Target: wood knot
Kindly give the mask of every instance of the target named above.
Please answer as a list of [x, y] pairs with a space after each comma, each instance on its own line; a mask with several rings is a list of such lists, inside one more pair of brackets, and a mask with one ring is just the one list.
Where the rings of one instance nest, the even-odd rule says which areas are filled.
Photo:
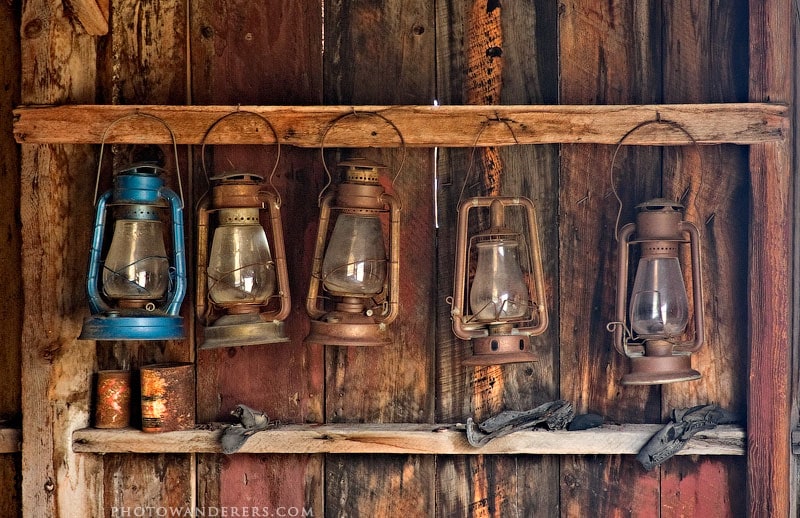
[[502, 48], [497, 46], [489, 47], [486, 51], [486, 56], [491, 59], [492, 58], [497, 58], [502, 57], [502, 52], [503, 54]]
[[30, 39], [37, 38], [42, 32], [44, 28], [44, 22], [39, 18], [35, 18], [26, 24], [23, 30], [23, 33], [25, 37]]

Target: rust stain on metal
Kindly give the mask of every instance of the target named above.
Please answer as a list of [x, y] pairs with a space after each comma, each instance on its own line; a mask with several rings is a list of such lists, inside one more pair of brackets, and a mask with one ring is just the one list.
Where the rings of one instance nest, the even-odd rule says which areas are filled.
[[97, 392], [95, 414], [95, 428], [126, 428], [130, 423], [131, 375], [130, 371], [117, 370], [98, 371], [97, 380]]
[[140, 376], [141, 382], [142, 430], [146, 432], [164, 432], [189, 429], [193, 428], [195, 419], [194, 398], [194, 366], [190, 363], [166, 363], [142, 367]]

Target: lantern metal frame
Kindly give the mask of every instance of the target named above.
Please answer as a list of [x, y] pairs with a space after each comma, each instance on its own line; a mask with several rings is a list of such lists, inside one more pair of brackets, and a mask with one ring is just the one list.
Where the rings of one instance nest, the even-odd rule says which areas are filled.
[[[164, 180], [155, 175], [139, 176], [128, 173], [145, 168], [162, 171], [161, 167], [148, 164], [134, 164], [118, 172], [114, 179], [115, 187], [101, 195], [96, 204], [96, 213], [87, 278], [87, 291], [91, 316], [85, 320], [79, 339], [94, 340], [166, 340], [184, 338], [183, 319], [178, 313], [186, 290], [186, 269], [182, 215], [182, 202], [178, 195], [164, 186]], [[156, 209], [170, 208], [172, 224], [173, 255], [170, 287], [161, 306], [151, 305], [141, 310], [115, 308], [111, 301], [102, 295], [98, 286], [101, 269], [100, 265], [105, 233], [108, 207], [126, 205], [146, 206]]]
[[[196, 313], [198, 318], [204, 325], [204, 341], [198, 346], [202, 349], [284, 342], [290, 341], [283, 325], [291, 310], [291, 302], [287, 264], [280, 210], [279, 197], [272, 193], [260, 190], [259, 182], [263, 179], [256, 175], [233, 173], [210, 180], [219, 182], [212, 188], [210, 201], [207, 196], [198, 204], [197, 217], [198, 232], [197, 241], [197, 282]], [[272, 239], [272, 256], [276, 273], [276, 293], [262, 305], [244, 304], [258, 307], [257, 311], [249, 312], [254, 318], [234, 319], [228, 324], [220, 321], [220, 312], [227, 312], [226, 305], [214, 303], [210, 298], [207, 271], [209, 255], [210, 215], [222, 209], [252, 208], [267, 216]], [[279, 300], [277, 309], [268, 309], [275, 297]], [[230, 304], [237, 307], [243, 304]]]
[[[683, 219], [683, 205], [667, 199], [657, 198], [637, 206], [638, 211], [635, 223], [630, 223], [621, 228], [619, 235], [618, 256], [616, 320], [607, 326], [613, 333], [613, 343], [617, 351], [630, 359], [631, 371], [622, 378], [623, 385], [643, 385], [662, 384], [699, 379], [702, 375], [691, 367], [691, 354], [698, 351], [704, 343], [704, 309], [701, 264], [700, 233], [694, 224]], [[679, 247], [682, 243], [690, 245], [694, 332], [694, 336], [684, 341], [663, 335], [637, 336], [628, 327], [628, 287], [630, 247], [636, 245], [642, 246], [642, 257], [679, 258]]]
[[[460, 204], [458, 212], [453, 296], [451, 300], [451, 315], [453, 332], [460, 339], [473, 341], [473, 355], [461, 361], [463, 365], [481, 366], [536, 361], [530, 342], [530, 337], [542, 334], [548, 328], [548, 312], [546, 304], [541, 248], [538, 236], [538, 226], [534, 203], [526, 197], [489, 196], [469, 198]], [[521, 236], [520, 243], [527, 244], [525, 271], [534, 278], [525, 283], [529, 296], [529, 307], [525, 317], [487, 322], [478, 322], [468, 309], [469, 274], [470, 268], [468, 263], [471, 249], [476, 240], [498, 239], [504, 236]], [[468, 237], [470, 212], [479, 209], [490, 210], [490, 227], [473, 236]], [[507, 228], [504, 222], [506, 209], [520, 207], [525, 215], [527, 232], [523, 234]]]
[[[202, 350], [228, 347], [289, 342], [284, 323], [291, 311], [291, 298], [281, 212], [281, 198], [272, 181], [281, 158], [281, 149], [278, 134], [271, 122], [258, 112], [237, 109], [215, 120], [207, 129], [202, 139], [201, 154], [202, 169], [210, 190], [210, 196], [204, 194], [197, 207], [197, 273], [196, 308], [197, 319], [204, 325], [204, 337], [198, 348]], [[264, 304], [218, 304], [211, 301], [208, 283], [209, 239], [210, 215], [226, 209], [255, 209], [259, 211], [259, 223], [268, 235], [276, 277], [276, 291]], [[209, 176], [206, 161], [206, 148], [210, 136], [216, 127], [228, 119], [237, 116], [255, 117], [271, 131], [276, 147], [276, 157], [269, 180], [273, 193], [261, 189], [262, 176], [250, 173], [232, 172], [213, 177]], [[269, 230], [261, 223], [262, 216], [269, 220]], [[249, 306], [246, 311], [236, 310], [241, 306]], [[272, 302], [278, 300], [277, 306]]]
[[[137, 110], [112, 121], [104, 130], [101, 140], [94, 194], [96, 211], [86, 284], [91, 317], [85, 318], [79, 340], [172, 340], [184, 338], [183, 318], [178, 314], [186, 292], [187, 276], [184, 241], [183, 220], [183, 194], [176, 137], [172, 129], [166, 121], [154, 115]], [[171, 218], [173, 254], [170, 270], [170, 282], [163, 303], [159, 306], [152, 304], [142, 310], [115, 308], [111, 302], [101, 294], [98, 284], [108, 208], [119, 205], [146, 205], [157, 209], [169, 208]], [[165, 168], [149, 163], [133, 164], [118, 171], [113, 180], [114, 186], [98, 198], [105, 143], [110, 130], [120, 122], [133, 118], [150, 119], [162, 125], [169, 134], [172, 144], [178, 190], [177, 194], [165, 186], [164, 180], [157, 175]], [[151, 175], [134, 172], [144, 168], [153, 169]]]
[[[311, 319], [310, 333], [304, 340], [309, 343], [349, 346], [379, 346], [391, 344], [392, 339], [388, 332], [388, 326], [395, 320], [399, 313], [400, 235], [400, 203], [396, 197], [386, 192], [377, 180], [378, 170], [386, 167], [364, 159], [355, 158], [341, 162], [339, 166], [348, 167], [361, 177], [358, 181], [344, 181], [325, 194], [320, 203], [319, 224], [313, 257], [311, 278], [306, 303], [306, 310]], [[379, 301], [368, 306], [365, 302], [374, 298], [356, 294], [337, 296], [336, 308], [331, 311], [325, 309], [322, 295], [325, 291], [322, 267], [333, 210], [343, 213], [379, 215], [388, 214], [389, 223], [388, 252], [387, 256], [388, 266], [382, 289], [378, 296]]]

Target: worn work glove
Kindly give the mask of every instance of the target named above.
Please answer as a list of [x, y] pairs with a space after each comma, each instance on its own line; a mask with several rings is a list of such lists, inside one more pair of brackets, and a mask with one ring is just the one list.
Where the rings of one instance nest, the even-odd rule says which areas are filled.
[[239, 419], [240, 423], [227, 426], [222, 432], [221, 441], [223, 454], [231, 454], [237, 452], [244, 444], [248, 438], [256, 432], [278, 426], [277, 422], [269, 420], [268, 416], [263, 412], [251, 408], [240, 403], [235, 409], [231, 411], [231, 414]]
[[692, 436], [701, 431], [715, 428], [719, 424], [735, 423], [738, 416], [715, 405], [700, 405], [690, 408], [676, 409], [672, 410], [672, 420], [654, 435], [640, 451], [636, 457], [648, 472], [661, 464], [681, 450]]
[[571, 404], [563, 399], [543, 404], [529, 411], [505, 411], [477, 425], [472, 418], [468, 418], [466, 427], [467, 437], [470, 444], [475, 447], [483, 446], [491, 440], [517, 431], [531, 428], [543, 422], [549, 430], [559, 430], [565, 428], [574, 416], [574, 410]]

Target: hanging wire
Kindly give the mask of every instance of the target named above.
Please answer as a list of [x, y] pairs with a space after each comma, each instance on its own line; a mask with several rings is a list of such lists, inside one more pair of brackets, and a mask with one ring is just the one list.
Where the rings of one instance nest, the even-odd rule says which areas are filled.
[[321, 138], [320, 145], [320, 154], [323, 167], [326, 174], [326, 183], [318, 196], [318, 205], [321, 205], [323, 196], [332, 183], [332, 175], [326, 164], [324, 153], [325, 147], [324, 143], [327, 136], [331, 129], [337, 124], [343, 120], [350, 117], [369, 117], [371, 116], [379, 118], [391, 126], [398, 136], [400, 140], [402, 152], [400, 163], [394, 176], [391, 182], [391, 186], [395, 188], [395, 183], [399, 176], [405, 163], [407, 151], [405, 139], [402, 133], [394, 122], [378, 112], [366, 111], [357, 111], [353, 108], [352, 111], [338, 116], [329, 123]]
[[111, 122], [105, 129], [102, 135], [101, 139], [95, 187], [93, 204], [97, 204], [97, 197], [99, 190], [100, 177], [102, 166], [105, 142], [110, 129], [118, 123], [124, 120], [136, 117], [143, 117], [155, 120], [162, 124], [167, 130], [171, 138], [173, 147], [177, 180], [182, 210], [184, 207], [184, 202], [176, 138], [172, 129], [166, 121], [158, 116], [140, 111], [138, 109], [134, 112], [120, 117]]
[[211, 187], [211, 181], [206, 164], [206, 154], [205, 150], [208, 138], [217, 125], [229, 118], [239, 115], [247, 115], [256, 117], [265, 123], [272, 133], [275, 139], [276, 151], [276, 158], [272, 170], [268, 179], [269, 186], [275, 193], [277, 206], [281, 207], [281, 197], [279, 192], [275, 186], [273, 180], [280, 161], [281, 153], [281, 147], [278, 134], [272, 123], [265, 117], [259, 113], [247, 110], [241, 110], [237, 105], [237, 109], [222, 116], [215, 120], [209, 127], [204, 134], [202, 139], [201, 154], [201, 161], [204, 177], [209, 188]]
[[470, 176], [471, 176], [475, 160], [474, 159], [475, 153], [478, 147], [477, 144], [482, 134], [489, 125], [499, 122], [504, 124], [508, 129], [515, 143], [519, 145], [519, 141], [512, 127], [507, 119], [500, 118], [496, 113], [495, 118], [486, 120], [481, 123], [480, 128], [473, 141], [470, 154], [467, 172], [466, 172], [459, 195], [458, 201], [456, 205], [456, 210], [460, 207], [465, 189]]
[[615, 149], [612, 156], [612, 160], [609, 169], [609, 179], [612, 192], [618, 204], [618, 209], [615, 221], [614, 235], [616, 240], [618, 241], [619, 224], [623, 208], [623, 203], [615, 185], [614, 178], [614, 167], [618, 152], [626, 139], [641, 128], [651, 125], [664, 125], [677, 130], [685, 135], [698, 152], [698, 156], [701, 162], [701, 172], [702, 170], [702, 156], [699, 152], [699, 145], [697, 141], [685, 127], [679, 123], [671, 120], [661, 119], [660, 114], [657, 113], [655, 119], [644, 121], [639, 123], [629, 130], [617, 141]]

